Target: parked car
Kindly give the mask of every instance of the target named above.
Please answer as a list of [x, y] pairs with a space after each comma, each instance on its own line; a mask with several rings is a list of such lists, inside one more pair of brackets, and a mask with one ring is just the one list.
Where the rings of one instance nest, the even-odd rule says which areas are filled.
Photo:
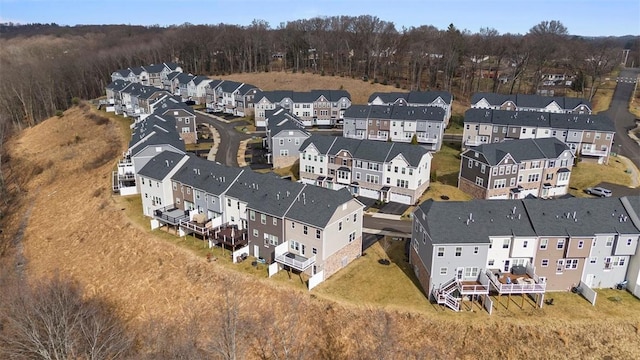
[[591, 195], [603, 197], [611, 197], [612, 195], [612, 191], [608, 189], [601, 187], [595, 187], [591, 188], [592, 187], [585, 189], [586, 193]]

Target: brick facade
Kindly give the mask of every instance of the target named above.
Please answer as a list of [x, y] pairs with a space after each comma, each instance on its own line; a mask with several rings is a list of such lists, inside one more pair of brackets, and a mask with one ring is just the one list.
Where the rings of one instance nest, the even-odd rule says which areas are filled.
[[458, 187], [459, 189], [477, 199], [486, 199], [487, 193], [485, 189], [479, 186], [467, 179], [463, 178], [459, 178], [459, 182]]
[[428, 298], [430, 297], [429, 293], [430, 289], [430, 274], [428, 270], [424, 265], [420, 258], [416, 252], [412, 247], [409, 252], [410, 252], [409, 261], [413, 266], [414, 272], [420, 283], [423, 291]]
[[[325, 280], [338, 271], [347, 265], [354, 260], [360, 257], [362, 253], [362, 237], [359, 237], [346, 246], [341, 249], [329, 257], [325, 260], [323, 265], [324, 275]], [[342, 261], [343, 257], [347, 257], [347, 264], [343, 266]]]

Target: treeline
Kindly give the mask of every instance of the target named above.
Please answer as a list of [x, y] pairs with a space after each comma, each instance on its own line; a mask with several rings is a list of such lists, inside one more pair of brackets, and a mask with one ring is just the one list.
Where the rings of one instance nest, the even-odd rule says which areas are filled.
[[[120, 68], [170, 61], [180, 62], [186, 71], [196, 74], [219, 75], [239, 72], [296, 71], [361, 78], [412, 90], [441, 89], [451, 91], [459, 96], [467, 96], [477, 90], [532, 93], [539, 89], [544, 72], [563, 72], [580, 75], [576, 87], [586, 97], [592, 97], [600, 77], [622, 61], [622, 48], [631, 49], [628, 64], [638, 64], [638, 40], [626, 38], [598, 38], [588, 39], [570, 35], [566, 28], [558, 21], [545, 21], [533, 26], [527, 34], [501, 34], [495, 29], [487, 28], [475, 33], [461, 30], [452, 24], [445, 31], [429, 26], [398, 29], [395, 24], [372, 16], [334, 16], [299, 20], [281, 24], [274, 28], [264, 21], [256, 20], [247, 26], [221, 24], [211, 25], [196, 25], [186, 24], [164, 28], [122, 25], [65, 27], [54, 24], [34, 24], [21, 26], [8, 24], [0, 25], [0, 118], [18, 127], [32, 125], [69, 106], [72, 97], [93, 98], [102, 95], [111, 72]], [[499, 81], [499, 75], [504, 75], [505, 83]]]

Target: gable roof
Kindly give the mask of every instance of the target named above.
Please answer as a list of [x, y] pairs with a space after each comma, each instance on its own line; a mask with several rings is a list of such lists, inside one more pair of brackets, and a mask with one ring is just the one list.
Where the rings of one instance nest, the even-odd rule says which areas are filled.
[[[536, 234], [528, 218], [522, 200], [483, 200], [461, 201], [434, 201], [430, 199], [420, 205], [414, 213], [416, 220], [425, 226], [433, 244], [471, 244], [476, 243], [485, 244], [490, 242], [490, 237], [501, 236], [535, 236]], [[425, 214], [424, 220], [419, 211]]]
[[225, 166], [190, 154], [186, 163], [172, 176], [172, 180], [176, 181], [213, 195], [219, 196], [228, 190], [238, 176], [243, 170], [239, 168]]
[[469, 157], [475, 158], [474, 153], [477, 152], [482, 155], [487, 163], [492, 166], [497, 165], [509, 153], [515, 161], [520, 162], [528, 160], [541, 159], [553, 159], [557, 158], [565, 151], [570, 150], [568, 145], [554, 137], [549, 138], [508, 140], [497, 143], [484, 144], [471, 148], [463, 154]]
[[403, 156], [410, 166], [417, 167], [424, 156], [429, 154], [429, 151], [420, 146], [406, 143], [399, 143], [395, 142], [391, 143], [372, 140], [363, 140], [348, 138], [337, 136], [317, 135], [313, 134], [301, 144], [300, 151], [302, 152], [309, 146], [313, 145], [321, 154], [330, 155], [336, 155], [343, 150], [349, 151], [352, 157], [357, 160], [381, 162], [389, 162], [399, 155]]
[[146, 146], [155, 145], [170, 145], [179, 150], [185, 151], [184, 143], [180, 138], [177, 132], [174, 118], [170, 117], [154, 114], [135, 124], [129, 144], [129, 150], [131, 154], [135, 154]]
[[289, 210], [286, 214], [286, 218], [321, 228], [326, 227], [334, 214], [341, 205], [353, 200], [353, 197], [347, 189], [343, 188], [337, 191], [313, 185], [305, 185], [300, 194], [294, 200]]
[[[536, 232], [540, 236], [591, 236], [595, 234], [618, 233], [639, 233], [640, 229], [636, 228], [620, 198], [612, 197], [608, 198], [576, 198], [556, 199], [552, 201], [535, 199], [528, 199], [522, 200]], [[640, 197], [626, 197], [635, 201], [640, 203]]]
[[413, 106], [391, 105], [353, 105], [344, 111], [344, 118], [367, 119], [379, 119], [402, 120], [421, 120], [441, 122], [446, 118], [446, 112], [443, 108], [434, 106]]
[[512, 95], [480, 92], [472, 95], [471, 102], [472, 105], [477, 104], [480, 100], [485, 99], [491, 106], [500, 106], [508, 101], [512, 101], [517, 107], [536, 108], [543, 109], [553, 102], [556, 102], [563, 110], [570, 110], [574, 109], [580, 105], [585, 105], [591, 110], [591, 104], [588, 100], [580, 98], [560, 97], [553, 97], [537, 95], [519, 94], [510, 94]]
[[120, 79], [113, 81], [106, 86], [106, 89], [112, 90], [115, 92], [120, 91], [127, 87], [127, 86], [131, 84], [131, 82]]
[[255, 100], [258, 101], [265, 97], [271, 102], [274, 103], [280, 102], [286, 98], [290, 99], [295, 103], [313, 103], [321, 97], [327, 98], [327, 101], [334, 102], [339, 100], [344, 97], [350, 100], [350, 94], [345, 90], [312, 90], [308, 92], [298, 92], [287, 90], [277, 90], [275, 91], [260, 91], [256, 93]]
[[471, 108], [465, 112], [464, 123], [485, 123], [499, 125], [528, 126], [531, 127], [545, 127], [559, 129], [594, 130], [598, 131], [615, 132], [615, 126], [608, 116], [601, 114], [582, 114], [560, 113], [554, 113], [530, 111], [513, 111]]
[[246, 170], [240, 175], [235, 183], [228, 190], [227, 195], [243, 201], [247, 203], [247, 207], [263, 213], [278, 217], [283, 217], [291, 205], [294, 200], [296, 195], [302, 190], [304, 184], [283, 179], [273, 173], [261, 174], [250, 170]]
[[163, 151], [149, 160], [145, 166], [138, 171], [138, 175], [144, 176], [156, 180], [162, 180], [170, 173], [185, 155], [170, 151]]
[[179, 84], [183, 84], [185, 85], [189, 83], [194, 77], [193, 75], [189, 74], [182, 73], [178, 73], [178, 75], [174, 77], [178, 82]]
[[228, 80], [226, 80], [219, 84], [220, 91], [227, 93], [232, 93], [242, 86], [242, 83], [237, 82]]
[[271, 134], [271, 136], [275, 136], [282, 131], [287, 131], [291, 130], [295, 131], [299, 131], [307, 135], [310, 135], [302, 123], [297, 116], [288, 112], [284, 109], [278, 106], [275, 110], [266, 110], [265, 115], [267, 127]]
[[204, 81], [208, 81], [207, 80], [210, 82], [212, 80], [205, 76], [194, 76], [192, 80], [194, 84], [195, 85], [197, 86], [198, 85]]
[[428, 105], [435, 101], [439, 96], [445, 103], [450, 105], [452, 101], [452, 97], [451, 93], [444, 91], [412, 91], [410, 92], [375, 92], [369, 97], [368, 102], [370, 105], [376, 98], [380, 98], [381, 101], [386, 104], [391, 105], [402, 99], [411, 104], [417, 104]]

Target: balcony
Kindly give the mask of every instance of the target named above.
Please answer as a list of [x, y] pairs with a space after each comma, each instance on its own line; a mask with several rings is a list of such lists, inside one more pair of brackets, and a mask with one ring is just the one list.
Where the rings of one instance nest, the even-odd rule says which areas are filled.
[[425, 143], [434, 144], [438, 143], [438, 139], [437, 137], [433, 137], [423, 136], [418, 135], [416, 138], [419, 143]]
[[310, 258], [306, 258], [302, 256], [288, 252], [283, 254], [275, 256], [275, 261], [279, 263], [290, 267], [300, 271], [304, 271], [314, 264], [316, 259], [315, 255]]
[[588, 148], [582, 148], [581, 153], [583, 155], [590, 156], [603, 157], [608, 155], [608, 151], [606, 150], [599, 150]]
[[204, 224], [193, 221], [189, 221], [188, 219], [183, 219], [185, 220], [180, 220], [179, 226], [187, 232], [194, 233], [200, 235], [204, 237], [209, 236], [211, 229], [208, 222]]
[[355, 139], [359, 139], [361, 140], [365, 139], [366, 135], [364, 133], [358, 134], [348, 133], [344, 135], [344, 137], [349, 138]]
[[154, 218], [163, 223], [176, 226], [180, 225], [181, 221], [189, 221], [188, 209], [187, 211], [176, 208], [173, 204], [168, 206], [154, 211]]
[[[499, 294], [522, 294], [545, 293], [546, 289], [546, 284], [541, 282], [537, 275], [533, 274], [533, 278], [528, 274], [519, 275], [505, 274], [499, 278], [493, 271], [488, 270], [486, 274], [489, 279], [492, 286]], [[527, 270], [531, 269], [529, 266]]]
[[368, 139], [373, 140], [378, 140], [387, 141], [388, 137], [388, 135], [370, 135], [369, 134]]
[[461, 295], [481, 295], [489, 293], [489, 284], [481, 284], [476, 281], [457, 281], [458, 288]]
[[230, 248], [234, 250], [239, 247], [247, 245], [248, 243], [247, 230], [239, 230], [236, 225], [227, 226], [229, 225], [224, 225], [209, 231], [209, 238], [217, 244], [221, 244]]
[[469, 147], [478, 146], [483, 144], [485, 143], [481, 141], [476, 139], [467, 139], [464, 144]]

